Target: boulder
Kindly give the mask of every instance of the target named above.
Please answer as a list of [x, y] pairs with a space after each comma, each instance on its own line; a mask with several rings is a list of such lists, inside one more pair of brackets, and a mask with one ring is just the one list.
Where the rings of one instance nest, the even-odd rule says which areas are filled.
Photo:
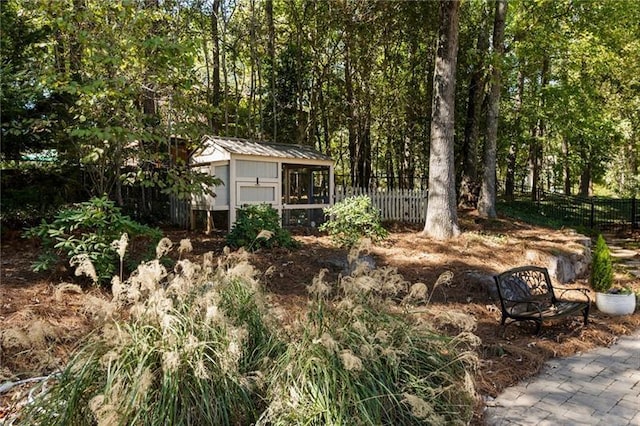
[[499, 300], [497, 289], [493, 276], [488, 274], [477, 271], [470, 271], [466, 273], [467, 282], [472, 283], [476, 283], [482, 288], [486, 291], [489, 297], [494, 300]]

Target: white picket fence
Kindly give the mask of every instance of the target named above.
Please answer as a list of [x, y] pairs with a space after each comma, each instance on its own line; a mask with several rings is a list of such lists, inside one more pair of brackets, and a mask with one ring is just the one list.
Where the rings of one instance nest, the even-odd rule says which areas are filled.
[[[383, 220], [423, 224], [426, 218], [427, 199], [428, 191], [424, 190], [377, 189], [347, 188], [338, 186], [335, 190], [335, 203], [351, 196], [366, 195], [372, 200], [373, 206], [380, 210], [381, 216]], [[190, 207], [188, 202], [171, 199], [170, 212], [172, 223], [184, 227], [188, 226]]]
[[335, 191], [335, 201], [338, 202], [350, 196], [367, 195], [372, 201], [373, 206], [379, 209], [383, 220], [397, 221], [415, 223], [422, 223], [426, 220], [427, 197], [428, 193], [426, 190], [386, 189], [375, 189], [347, 188], [337, 187]]

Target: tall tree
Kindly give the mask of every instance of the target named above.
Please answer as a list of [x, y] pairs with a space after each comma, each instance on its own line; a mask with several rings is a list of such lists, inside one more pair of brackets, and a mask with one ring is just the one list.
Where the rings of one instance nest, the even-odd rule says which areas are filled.
[[480, 24], [477, 28], [477, 36], [476, 47], [473, 56], [473, 70], [469, 81], [467, 107], [462, 148], [462, 171], [460, 181], [459, 203], [461, 207], [468, 207], [475, 208], [477, 203], [478, 171], [477, 172], [478, 152], [482, 106], [485, 96], [485, 69], [489, 46], [489, 25], [485, 24], [490, 15], [486, 12], [483, 2]]
[[[267, 103], [267, 105], [271, 104], [271, 127], [270, 129], [272, 141], [277, 142], [277, 105], [275, 97], [276, 95], [276, 77], [275, 73], [276, 65], [275, 36], [274, 14], [273, 7], [273, 0], [265, 0], [265, 12], [267, 23], [267, 45], [268, 63], [266, 69], [267, 78], [269, 86], [269, 93], [271, 98]], [[269, 126], [264, 127], [269, 128]]]
[[221, 96], [220, 71], [220, 33], [218, 24], [220, 9], [220, 0], [213, 0], [210, 21], [212, 45], [212, 59], [209, 95], [212, 111], [209, 117], [209, 125], [213, 132], [219, 132], [221, 124], [219, 119], [220, 115]]
[[518, 152], [519, 150], [521, 130], [522, 112], [522, 107], [524, 92], [524, 88], [525, 78], [522, 69], [520, 68], [517, 75], [517, 90], [514, 102], [514, 110], [515, 116], [513, 125], [514, 129], [512, 133], [507, 156], [506, 174], [505, 181], [505, 198], [508, 200], [514, 200], [515, 184], [515, 180]]
[[493, 37], [493, 60], [488, 104], [487, 125], [487, 136], [485, 141], [484, 154], [484, 169], [480, 197], [478, 203], [478, 211], [481, 216], [492, 218], [496, 216], [495, 204], [496, 202], [496, 161], [497, 139], [501, 81], [502, 63], [504, 52], [504, 43], [503, 45], [507, 4], [507, 0], [498, 0], [495, 4], [495, 11]]
[[454, 122], [455, 100], [455, 85], [459, 24], [459, 12], [460, 2], [456, 0], [451, 1], [440, 0], [440, 23], [433, 81], [433, 90], [429, 174], [429, 186], [427, 216], [423, 234], [438, 239], [446, 239], [459, 235], [459, 231], [456, 204], [454, 160]]

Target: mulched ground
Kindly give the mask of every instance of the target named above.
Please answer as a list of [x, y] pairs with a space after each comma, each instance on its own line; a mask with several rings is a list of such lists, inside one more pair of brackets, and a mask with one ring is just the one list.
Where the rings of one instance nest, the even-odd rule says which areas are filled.
[[[390, 237], [369, 250], [378, 266], [394, 266], [410, 283], [423, 282], [431, 288], [441, 273], [451, 270], [453, 277], [450, 283], [433, 290], [429, 314], [435, 318], [446, 312], [463, 312], [476, 320], [475, 333], [483, 340], [479, 350], [480, 364], [476, 377], [478, 391], [483, 397], [495, 396], [505, 388], [537, 373], [544, 362], [550, 358], [569, 356], [596, 346], [610, 345], [619, 336], [640, 328], [640, 313], [622, 317], [611, 317], [600, 313], [593, 307], [590, 326], [582, 327], [580, 317], [546, 324], [539, 336], [532, 335], [533, 327], [527, 324], [509, 326], [503, 334], [499, 324], [500, 313], [496, 301], [491, 299], [483, 281], [476, 277], [488, 276], [512, 267], [530, 264], [545, 266], [545, 255], [578, 250], [581, 237], [570, 230], [555, 231], [505, 219], [485, 221], [468, 212], [461, 215], [462, 236], [453, 241], [441, 242], [419, 236], [421, 227], [390, 223]], [[7, 381], [43, 375], [62, 367], [94, 325], [95, 305], [110, 296], [98, 289], [86, 289], [81, 293], [55, 291], [60, 283], [73, 281], [68, 271], [62, 268], [46, 275], [30, 272], [29, 265], [37, 256], [37, 243], [19, 238], [19, 233], [6, 233], [2, 239], [0, 298], [0, 384]], [[302, 248], [292, 251], [282, 249], [262, 250], [250, 255], [251, 261], [263, 275], [262, 281], [272, 300], [287, 312], [286, 322], [293, 324], [304, 314], [307, 302], [306, 287], [321, 269], [328, 269], [330, 279], [336, 279], [341, 274], [346, 252], [333, 246], [329, 238], [311, 230], [294, 230], [295, 238], [302, 243]], [[184, 237], [192, 240], [194, 258], [210, 251], [220, 254], [224, 246], [224, 234], [218, 231], [209, 235], [167, 228], [166, 233], [175, 243]], [[0, 420], [15, 409], [14, 403], [23, 397], [28, 388], [24, 385], [0, 396]], [[615, 280], [640, 290], [640, 283], [634, 276], [618, 273]], [[443, 322], [441, 326], [445, 331], [456, 332], [456, 324]], [[474, 423], [482, 424], [482, 407], [480, 403]], [[570, 285], [588, 286], [585, 279]], [[640, 241], [638, 233], [627, 237]]]

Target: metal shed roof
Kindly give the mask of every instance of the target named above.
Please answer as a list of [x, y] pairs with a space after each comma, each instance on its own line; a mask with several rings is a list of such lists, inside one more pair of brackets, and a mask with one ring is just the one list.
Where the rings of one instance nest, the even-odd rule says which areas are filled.
[[331, 157], [309, 147], [300, 145], [259, 142], [246, 139], [211, 136], [203, 136], [204, 144], [212, 143], [233, 154], [250, 155], [282, 158], [327, 161], [332, 161]]

